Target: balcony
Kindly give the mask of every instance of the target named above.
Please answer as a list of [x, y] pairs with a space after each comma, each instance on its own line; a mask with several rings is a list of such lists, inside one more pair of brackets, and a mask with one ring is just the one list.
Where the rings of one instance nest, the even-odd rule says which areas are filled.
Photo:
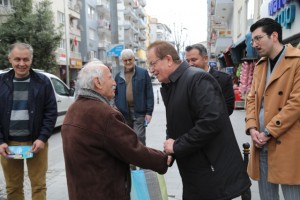
[[81, 35], [80, 30], [76, 27], [74, 27], [70, 26], [69, 31], [70, 34], [75, 36], [80, 37]]
[[143, 7], [139, 7], [136, 9], [136, 13], [138, 17], [142, 17], [142, 18], [146, 16], [147, 16], [145, 9]]
[[[4, 5], [6, 6], [0, 5], [0, 16], [7, 16], [11, 15], [15, 12], [12, 6], [10, 5], [6, 5], [8, 6]], [[3, 20], [1, 19], [0, 19], [1, 22]]]
[[99, 14], [100, 12], [100, 16], [104, 16], [108, 19], [110, 19], [110, 2], [107, 0], [97, 0], [97, 10]]
[[124, 14], [125, 18], [130, 20], [134, 22], [137, 22], [139, 19], [136, 14], [134, 10], [132, 8], [128, 7], [126, 9], [125, 7]]
[[81, 54], [82, 53], [78, 52], [71, 51], [70, 54], [70, 58], [82, 59], [81, 58]]
[[214, 53], [216, 55], [220, 54], [222, 52], [231, 45], [232, 45], [233, 42], [231, 37], [218, 37], [216, 41], [215, 48], [215, 52], [211, 52]]
[[78, 3], [72, 1], [71, 3], [69, 0], [68, 5], [69, 11], [69, 15], [75, 18], [79, 19], [80, 17], [80, 7]]
[[147, 26], [146, 22], [142, 19], [139, 19], [139, 24], [138, 22], [139, 28], [139, 29], [144, 30], [145, 30]]
[[108, 50], [111, 44], [112, 43], [108, 40], [100, 40], [98, 46], [100, 49]]
[[98, 19], [98, 28], [102, 28], [105, 29], [110, 30], [110, 22], [108, 20], [104, 19], [100, 19], [99, 21]]
[[145, 7], [147, 3], [146, 4], [146, 0], [139, 0], [139, 2], [140, 6]]
[[227, 21], [232, 17], [233, 9], [234, 3], [233, 5], [233, 0], [216, 0], [215, 11], [215, 15], [221, 20]]
[[141, 31], [139, 34], [139, 40], [141, 41], [145, 41], [146, 39], [146, 32], [145, 31]]

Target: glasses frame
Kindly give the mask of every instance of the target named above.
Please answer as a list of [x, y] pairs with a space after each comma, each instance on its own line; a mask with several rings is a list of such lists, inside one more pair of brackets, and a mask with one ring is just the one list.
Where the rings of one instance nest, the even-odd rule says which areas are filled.
[[127, 59], [121, 60], [125, 63], [127, 63], [129, 60], [130, 64], [134, 59], [132, 58]]
[[149, 63], [149, 68], [150, 68], [155, 66], [159, 60], [163, 60], [160, 58], [159, 58], [158, 59], [154, 61]]
[[253, 45], [260, 42], [262, 38], [268, 35], [269, 34], [264, 34], [266, 35], [260, 35], [256, 36], [252, 39], [251, 40], [250, 44], [251, 42], [251, 46], [253, 46]]

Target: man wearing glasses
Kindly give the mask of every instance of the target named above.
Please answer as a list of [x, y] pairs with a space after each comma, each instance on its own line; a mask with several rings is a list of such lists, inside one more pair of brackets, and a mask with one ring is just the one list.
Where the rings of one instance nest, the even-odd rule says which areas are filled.
[[171, 154], [176, 160], [183, 184], [183, 199], [192, 200], [227, 200], [232, 199], [240, 195], [250, 187], [250, 181], [243, 163], [243, 160], [232, 127], [229, 117], [227, 113], [226, 106], [222, 93], [217, 81], [209, 74], [198, 68], [190, 67], [188, 63], [184, 61], [182, 62], [176, 50], [173, 45], [165, 41], [157, 41], [149, 45], [147, 52], [147, 57], [150, 67], [150, 72], [153, 73], [162, 84], [161, 92], [164, 104], [166, 108], [167, 130], [167, 139], [164, 143], [164, 150], [167, 154]]
[[121, 53], [121, 58], [124, 68], [117, 74], [115, 78], [116, 84], [115, 104], [120, 111], [124, 116], [128, 125], [134, 129], [140, 141], [146, 146], [146, 128], [148, 124], [151, 120], [154, 106], [154, 97], [152, 85], [150, 77], [147, 70], [142, 68], [135, 65], [135, 57], [134, 52], [130, 49], [124, 49]]
[[258, 181], [261, 200], [279, 200], [278, 188], [280, 183], [285, 200], [289, 200], [300, 199], [300, 160], [298, 154], [300, 150], [300, 131], [299, 133], [300, 119], [300, 51], [290, 45], [283, 45], [282, 38], [282, 29], [281, 25], [271, 18], [262, 18], [253, 24], [250, 28], [252, 35], [252, 45], [257, 51], [261, 57], [254, 70], [252, 85], [251, 89], [247, 97], [246, 118], [246, 133], [251, 136], [253, 144], [251, 150], [248, 171], [251, 178]]

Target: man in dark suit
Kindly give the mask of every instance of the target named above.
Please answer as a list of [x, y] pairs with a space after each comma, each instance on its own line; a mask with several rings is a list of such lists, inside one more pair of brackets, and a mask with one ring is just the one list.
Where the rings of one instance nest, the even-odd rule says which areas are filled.
[[195, 45], [187, 46], [186, 49], [186, 60], [189, 64], [190, 65], [196, 67], [201, 68], [207, 72], [209, 72], [218, 82], [222, 90], [223, 96], [224, 96], [227, 108], [228, 114], [231, 115], [233, 111], [235, 98], [234, 93], [232, 80], [230, 75], [224, 72], [223, 72], [216, 70], [208, 65], [208, 57], [206, 48], [201, 44], [193, 44]]

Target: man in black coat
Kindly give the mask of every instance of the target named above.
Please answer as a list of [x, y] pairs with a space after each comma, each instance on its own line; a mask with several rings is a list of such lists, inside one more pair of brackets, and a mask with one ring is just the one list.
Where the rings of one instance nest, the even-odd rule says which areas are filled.
[[187, 46], [186, 49], [186, 61], [192, 66], [204, 69], [205, 71], [210, 73], [218, 82], [222, 90], [223, 96], [224, 96], [227, 107], [228, 114], [230, 115], [233, 113], [235, 97], [233, 87], [232, 79], [230, 75], [224, 72], [223, 72], [216, 70], [208, 65], [208, 60], [207, 49], [201, 44], [193, 44], [195, 45]]
[[172, 154], [176, 159], [183, 184], [183, 199], [188, 200], [226, 200], [234, 198], [240, 195], [249, 188], [251, 184], [244, 165], [241, 153], [238, 146], [229, 117], [227, 113], [225, 102], [220, 88], [217, 81], [213, 77], [203, 70], [195, 67], [190, 67], [187, 62], [182, 62], [179, 57], [175, 49], [170, 43], [163, 41], [157, 41], [148, 46], [147, 57], [151, 73], [153, 73], [162, 84], [161, 92], [166, 109], [167, 125], [167, 139], [164, 144], [165, 153]]

